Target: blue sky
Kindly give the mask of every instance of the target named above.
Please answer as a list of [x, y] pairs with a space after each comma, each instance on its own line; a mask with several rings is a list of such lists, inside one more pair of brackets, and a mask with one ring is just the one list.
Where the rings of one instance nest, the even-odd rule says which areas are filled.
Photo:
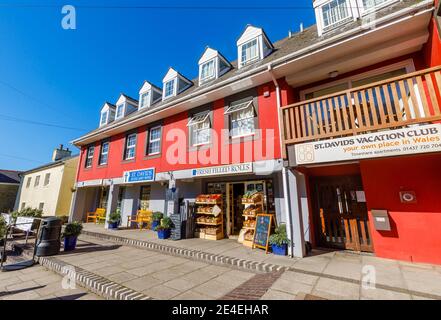
[[[198, 74], [197, 61], [207, 45], [220, 51], [230, 60], [235, 60], [237, 54], [235, 42], [247, 24], [263, 27], [272, 41], [286, 37], [289, 30], [298, 31], [301, 22], [308, 26], [314, 23], [312, 0], [282, 0], [273, 2], [257, 0], [229, 1], [135, 1], [125, 0], [89, 1], [0, 1], [0, 125], [2, 136], [0, 140], [0, 169], [26, 170], [50, 161], [53, 149], [61, 143], [79, 152], [68, 142], [97, 127], [99, 120], [99, 110], [105, 101], [116, 102], [121, 91], [137, 99], [139, 89], [145, 79], [159, 85], [170, 65], [192, 80]], [[188, 10], [164, 9], [90, 8], [94, 5], [101, 6], [138, 6], [142, 5], [169, 6], [213, 6], [252, 7], [247, 9], [209, 10], [194, 9]], [[77, 30], [65, 30], [61, 28], [61, 7], [65, 4], [76, 5]], [[52, 127], [6, 120], [11, 118], [57, 125], [69, 128]], [[263, 6], [286, 7], [282, 10], [258, 10], [253, 8]]]

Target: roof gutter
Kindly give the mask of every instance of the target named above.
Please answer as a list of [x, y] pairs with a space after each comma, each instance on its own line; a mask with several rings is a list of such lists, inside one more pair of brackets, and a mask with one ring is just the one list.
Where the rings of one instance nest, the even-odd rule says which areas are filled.
[[[303, 49], [297, 51], [251, 70], [230, 78], [219, 83], [188, 95], [169, 103], [143, 113], [138, 114], [136, 117], [126, 119], [113, 125], [107, 126], [101, 130], [90, 133], [70, 142], [77, 147], [81, 146], [83, 141], [87, 139], [106, 132], [112, 129], [119, 128], [131, 122], [142, 118], [151, 115], [167, 110], [179, 104], [190, 100], [203, 94], [209, 93], [222, 88], [230, 84], [245, 78], [265, 72], [270, 68], [274, 69], [296, 60], [302, 56], [307, 56], [314, 52], [322, 51], [339, 43], [343, 39], [347, 41], [351, 40], [350, 36], [361, 32], [366, 31], [365, 27], [361, 26], [353, 29]], [[424, 11], [418, 13], [418, 15], [435, 10], [433, 4], [433, 0], [426, 0], [379, 19], [374, 22], [383, 24], [395, 20], [400, 17], [432, 5], [431, 7]], [[378, 30], [374, 29], [364, 33], [368, 33]]]

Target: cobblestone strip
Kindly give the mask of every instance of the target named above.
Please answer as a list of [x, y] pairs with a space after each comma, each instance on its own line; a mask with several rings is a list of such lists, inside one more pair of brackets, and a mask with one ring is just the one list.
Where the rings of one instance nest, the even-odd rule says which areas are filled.
[[73, 266], [55, 258], [51, 257], [40, 257], [36, 259], [40, 265], [54, 272], [63, 276], [66, 276], [66, 267], [74, 268], [75, 272], [75, 282], [82, 287], [104, 298], [111, 300], [148, 300], [152, 299], [145, 295], [102, 277], [78, 267]]
[[253, 277], [220, 299], [221, 300], [257, 300], [261, 298], [268, 290], [281, 275], [284, 272], [273, 272], [262, 274], [258, 274]]
[[111, 235], [87, 231], [82, 231], [82, 235], [89, 236], [103, 240], [107, 240], [118, 243], [135, 247], [148, 249], [154, 251], [164, 253], [170, 255], [179, 256], [197, 260], [212, 264], [229, 265], [237, 268], [255, 272], [269, 272], [284, 271], [288, 270], [288, 267], [262, 262], [258, 262], [226, 256], [196, 250], [177, 247], [167, 244], [161, 244], [149, 241], [141, 240], [137, 240]]

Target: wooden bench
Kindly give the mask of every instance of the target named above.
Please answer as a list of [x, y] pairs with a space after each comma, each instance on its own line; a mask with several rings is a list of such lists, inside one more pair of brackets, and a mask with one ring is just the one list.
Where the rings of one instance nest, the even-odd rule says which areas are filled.
[[106, 216], [106, 209], [102, 208], [97, 208], [96, 211], [92, 212], [88, 212], [87, 215], [86, 219], [86, 223], [92, 222], [97, 223], [97, 222], [99, 223], [103, 221], [105, 222]]
[[150, 227], [152, 221], [153, 211], [149, 210], [138, 210], [137, 214], [134, 216], [129, 216], [127, 222], [127, 227], [130, 227], [131, 223], [133, 222], [137, 223], [140, 227], [140, 230], [144, 229], [143, 228], [144, 223], [147, 224], [146, 228]]

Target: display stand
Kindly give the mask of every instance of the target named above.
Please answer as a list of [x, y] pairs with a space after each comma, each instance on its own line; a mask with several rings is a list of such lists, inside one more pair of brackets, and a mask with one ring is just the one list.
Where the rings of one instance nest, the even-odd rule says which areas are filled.
[[195, 233], [195, 237], [208, 240], [219, 240], [224, 238], [224, 220], [223, 201], [222, 194], [214, 194], [212, 195], [199, 195], [196, 199], [196, 223], [197, 227]]
[[256, 218], [257, 214], [263, 213], [264, 203], [263, 194], [259, 192], [255, 192], [257, 193], [250, 194], [247, 198], [246, 194], [242, 199], [242, 203], [245, 207], [243, 211], [244, 222], [242, 228], [244, 236], [243, 245], [249, 247], [253, 248], [254, 235], [256, 223]]

